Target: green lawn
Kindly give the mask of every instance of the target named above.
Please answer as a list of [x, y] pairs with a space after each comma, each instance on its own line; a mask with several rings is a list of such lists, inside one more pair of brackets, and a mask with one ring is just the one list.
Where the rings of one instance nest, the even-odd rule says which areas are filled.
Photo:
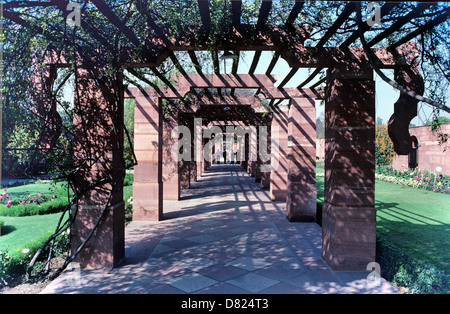
[[[403, 250], [407, 254], [422, 260], [439, 268], [450, 274], [450, 196], [444, 194], [408, 187], [392, 183], [377, 180], [375, 188], [375, 207], [377, 211], [377, 236], [382, 237]], [[318, 202], [323, 202], [324, 192], [324, 176], [317, 176], [317, 186]], [[324, 170], [318, 169], [318, 173]]]
[[[9, 194], [9, 198], [19, 198], [26, 197], [29, 193], [32, 197], [36, 197], [39, 192], [43, 195], [49, 195], [54, 193], [50, 190], [51, 184], [47, 182], [36, 182], [38, 183], [24, 185], [20, 186], [7, 188], [7, 192], [4, 192]], [[62, 194], [66, 194], [66, 188], [62, 188], [63, 183], [57, 183], [58, 190], [57, 193]]]
[[9, 217], [3, 216], [2, 219], [5, 222], [0, 239], [0, 251], [8, 250], [8, 251], [12, 252], [18, 249], [22, 250], [28, 242], [40, 238], [45, 234], [49, 234], [54, 232], [58, 221], [61, 216], [61, 213], [57, 213], [53, 214], [18, 217]]
[[[46, 215], [41, 215], [18, 217], [12, 217], [2, 216], [0, 211], [1, 220], [4, 221], [4, 226], [2, 229], [0, 239], [0, 251], [4, 251], [6, 249], [11, 252], [18, 249], [22, 250], [26, 244], [47, 234], [49, 235], [54, 232], [61, 213], [50, 214]], [[10, 195], [10, 198], [18, 198], [22, 197], [28, 193], [35, 197], [39, 192], [43, 195], [49, 193], [50, 183], [46, 183], [44, 182], [8, 188], [6, 192]], [[132, 186], [124, 186], [124, 200], [128, 199], [132, 194]]]

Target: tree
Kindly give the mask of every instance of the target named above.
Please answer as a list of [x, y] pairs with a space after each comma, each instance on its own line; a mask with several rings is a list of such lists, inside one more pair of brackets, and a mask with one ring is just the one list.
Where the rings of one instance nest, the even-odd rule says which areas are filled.
[[393, 159], [395, 155], [393, 144], [390, 138], [389, 139], [388, 129], [386, 125], [376, 126], [375, 145], [375, 161], [376, 165], [391, 165]]

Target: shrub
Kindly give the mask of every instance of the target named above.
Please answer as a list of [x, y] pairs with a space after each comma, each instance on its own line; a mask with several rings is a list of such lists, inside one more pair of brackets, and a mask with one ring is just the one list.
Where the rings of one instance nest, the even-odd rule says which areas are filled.
[[375, 143], [375, 159], [376, 165], [390, 165], [395, 155], [394, 147], [388, 133], [388, 129], [387, 125], [376, 126]]
[[129, 186], [133, 184], [134, 179], [134, 175], [131, 173], [127, 173], [125, 176], [123, 183], [123, 186]]
[[36, 215], [41, 215], [55, 213], [63, 211], [66, 206], [68, 202], [61, 199], [56, 199], [52, 201], [39, 204], [35, 203], [25, 204], [20, 204], [12, 206], [0, 205], [0, 210], [3, 216], [11, 216], [16, 217]]
[[[51, 233], [47, 233], [24, 244], [20, 247], [11, 252], [5, 251], [0, 251], [0, 277], [4, 280], [6, 280], [13, 275], [21, 275], [25, 274], [27, 268], [32, 258], [37, 251], [51, 235]], [[55, 244], [53, 248], [53, 251], [55, 255], [61, 254], [67, 250], [69, 246], [69, 238], [68, 231], [55, 238]], [[41, 257], [43, 261], [48, 253], [48, 245]]]
[[384, 239], [377, 239], [377, 261], [380, 265], [383, 277], [387, 280], [390, 281], [398, 286], [402, 286], [408, 288], [410, 293], [421, 294], [446, 294], [450, 293], [450, 276], [446, 274], [441, 270], [420, 260], [414, 258], [402, 252], [402, 250]]

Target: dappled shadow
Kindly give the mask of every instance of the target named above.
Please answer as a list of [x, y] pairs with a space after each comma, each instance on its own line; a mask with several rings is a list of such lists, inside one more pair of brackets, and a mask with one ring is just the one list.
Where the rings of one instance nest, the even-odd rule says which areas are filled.
[[430, 217], [425, 216], [421, 213], [416, 213], [410, 210], [404, 208], [404, 205], [394, 202], [388, 203], [376, 201], [375, 206], [377, 213], [377, 238], [386, 238], [389, 242], [403, 250], [405, 254], [423, 261], [445, 271], [448, 274], [450, 274], [450, 265], [448, 253], [450, 248], [450, 225]]
[[13, 226], [8, 225], [4, 225], [1, 229], [0, 236], [6, 235], [16, 230], [17, 229]]

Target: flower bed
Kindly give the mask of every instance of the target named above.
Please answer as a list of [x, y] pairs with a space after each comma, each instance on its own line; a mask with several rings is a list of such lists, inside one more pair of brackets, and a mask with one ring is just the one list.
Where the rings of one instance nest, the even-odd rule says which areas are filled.
[[33, 191], [31, 190], [36, 189], [34, 184], [27, 185], [27, 187], [13, 188], [4, 188], [1, 190], [0, 201], [0, 211], [3, 216], [11, 216], [18, 217], [22, 216], [39, 215], [54, 213], [62, 211], [68, 203], [67, 198], [64, 196], [65, 192], [63, 187], [58, 187], [55, 183], [45, 184], [35, 185], [39, 187], [45, 186], [48, 190], [47, 194]]
[[415, 170], [397, 170], [387, 166], [377, 166], [375, 175], [376, 179], [412, 187], [425, 189], [431, 191], [438, 192], [446, 194], [450, 194], [450, 176], [441, 172], [438, 167], [435, 172], [419, 169]]

